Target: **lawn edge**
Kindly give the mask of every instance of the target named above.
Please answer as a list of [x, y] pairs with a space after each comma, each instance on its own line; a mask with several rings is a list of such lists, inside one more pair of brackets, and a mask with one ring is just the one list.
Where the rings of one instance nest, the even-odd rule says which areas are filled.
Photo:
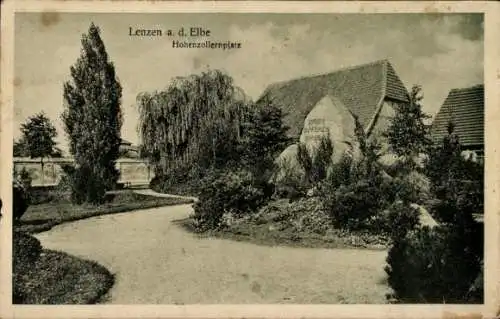
[[80, 216], [64, 220], [55, 220], [53, 219], [49, 222], [43, 224], [39, 224], [35, 226], [30, 227], [18, 227], [17, 230], [25, 232], [31, 234], [36, 234], [48, 231], [54, 227], [60, 225], [86, 219], [91, 218], [108, 215], [131, 212], [139, 210], [156, 208], [163, 207], [167, 207], [185, 205], [194, 203], [194, 200], [186, 198], [184, 199], [179, 199], [179, 202], [174, 203], [170, 203], [158, 204], [159, 203], [148, 204], [138, 207], [120, 207], [106, 211], [93, 213], [88, 215]]

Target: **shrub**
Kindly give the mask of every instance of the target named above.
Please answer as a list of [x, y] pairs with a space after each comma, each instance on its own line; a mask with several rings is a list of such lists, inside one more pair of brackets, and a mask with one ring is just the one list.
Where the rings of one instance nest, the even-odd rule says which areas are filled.
[[326, 178], [322, 184], [322, 187], [327, 187], [328, 191], [332, 191], [336, 189], [342, 185], [347, 185], [351, 183], [355, 180], [356, 175], [354, 161], [353, 157], [344, 152], [338, 162], [334, 163], [330, 166], [330, 171]]
[[41, 255], [42, 247], [38, 239], [32, 236], [22, 232], [14, 231], [12, 240], [13, 246], [12, 254], [13, 270], [13, 303], [20, 303], [24, 298], [27, 284], [24, 279], [25, 275], [29, 273], [33, 268], [35, 263]]
[[26, 233], [18, 231], [14, 231], [12, 240], [13, 244], [13, 264], [14, 270], [19, 269], [33, 263], [37, 260], [40, 255], [42, 248], [39, 240], [36, 238]]
[[297, 161], [302, 169], [304, 173], [305, 177], [305, 181], [308, 185], [306, 187], [310, 185], [312, 182], [312, 178], [313, 160], [308, 150], [306, 145], [302, 143], [298, 143], [297, 154]]
[[27, 190], [23, 187], [23, 185], [15, 181], [13, 187], [13, 213], [14, 223], [18, 223], [23, 215], [26, 211], [28, 209], [29, 203], [29, 199]]
[[404, 237], [409, 232], [415, 229], [419, 223], [419, 212], [417, 208], [411, 206], [407, 203], [400, 201], [396, 201], [388, 208], [377, 215], [373, 224], [373, 227], [382, 232], [389, 235], [394, 239]]
[[286, 159], [281, 160], [277, 167], [278, 171], [277, 171], [273, 180], [275, 184], [275, 191], [273, 195], [277, 198], [287, 198], [293, 200], [305, 196], [307, 191], [307, 187], [304, 179], [304, 175], [297, 168], [292, 166], [290, 160], [285, 158]]
[[400, 176], [394, 178], [389, 182], [392, 189], [386, 189], [386, 191], [390, 192], [394, 199], [403, 201], [409, 203], [416, 203], [421, 204], [425, 202], [431, 198], [429, 187], [429, 183], [425, 176], [414, 171], [408, 174]]
[[320, 182], [326, 178], [328, 169], [332, 163], [332, 157], [334, 149], [329, 135], [322, 135], [318, 145], [312, 158], [311, 179], [314, 185], [316, 185]]
[[71, 191], [71, 201], [76, 204], [88, 203], [97, 204], [102, 204], [105, 200], [105, 194], [107, 190], [111, 189], [111, 185], [112, 181], [98, 174], [95, 174], [90, 166], [84, 165], [86, 166], [77, 167], [69, 171], [67, 176]]
[[292, 203], [285, 200], [279, 200], [271, 202], [261, 208], [256, 214], [252, 215], [253, 221], [257, 224], [262, 224], [269, 223], [273, 225], [277, 225], [283, 230], [285, 229], [295, 233], [299, 232], [312, 233], [323, 235], [331, 228], [331, 220], [328, 215], [324, 210], [320, 198], [302, 198]]
[[255, 186], [255, 181], [252, 175], [246, 171], [228, 172], [222, 172], [214, 170], [210, 173], [201, 181], [200, 186], [199, 202], [195, 206], [195, 213], [194, 218], [201, 229], [215, 229], [219, 227], [220, 222], [222, 215], [226, 212], [231, 212], [237, 216], [240, 216], [252, 212], [265, 203], [266, 198], [264, 190]]
[[353, 229], [360, 229], [367, 226], [367, 222], [377, 214], [383, 206], [384, 200], [380, 188], [372, 181], [364, 179], [346, 186], [342, 185], [332, 194], [325, 197], [325, 206], [336, 226], [342, 228]]
[[19, 175], [18, 179], [25, 189], [30, 189], [32, 185], [32, 182], [33, 178], [32, 178], [30, 173], [29, 172], [26, 168], [27, 167], [23, 167], [19, 173]]
[[388, 282], [394, 292], [394, 296], [399, 302], [410, 303], [463, 303], [469, 301], [469, 290], [480, 273], [481, 255], [478, 248], [471, 246], [467, 239], [463, 238], [464, 232], [455, 227], [441, 226], [432, 229], [425, 227], [414, 231], [394, 241], [387, 258], [387, 265], [385, 269], [388, 275]]

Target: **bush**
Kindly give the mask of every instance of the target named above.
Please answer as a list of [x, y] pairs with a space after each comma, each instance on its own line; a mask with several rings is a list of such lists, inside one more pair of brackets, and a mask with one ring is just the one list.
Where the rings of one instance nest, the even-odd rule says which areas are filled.
[[322, 187], [328, 186], [328, 191], [333, 191], [342, 185], [348, 185], [352, 183], [355, 179], [356, 173], [355, 169], [356, 167], [353, 157], [345, 153], [344, 152], [338, 162], [334, 163], [330, 166], [330, 171], [325, 181], [322, 183]]
[[310, 234], [313, 233], [323, 235], [331, 228], [331, 220], [328, 215], [324, 210], [321, 201], [317, 198], [302, 198], [292, 203], [285, 200], [274, 201], [263, 207], [257, 213], [252, 216], [252, 220], [257, 224], [262, 224], [269, 223], [273, 225], [277, 225], [284, 230], [286, 229], [294, 233], [302, 232]]
[[383, 211], [378, 215], [377, 215], [373, 224], [373, 228], [380, 231], [394, 239], [404, 237], [409, 232], [415, 229], [419, 223], [419, 212], [417, 208], [411, 206], [407, 203], [400, 201], [395, 201], [389, 208]]
[[13, 213], [14, 223], [18, 223], [28, 208], [29, 204], [29, 199], [27, 190], [19, 183], [15, 182], [13, 186]]
[[342, 185], [331, 195], [326, 194], [325, 202], [325, 206], [336, 226], [341, 228], [345, 228], [353, 230], [367, 227], [369, 220], [375, 216], [385, 204], [385, 200], [380, 187], [369, 180], [364, 179], [349, 185]]
[[332, 163], [332, 157], [334, 149], [329, 135], [322, 135], [318, 146], [315, 150], [314, 155], [312, 158], [311, 179], [314, 185], [314, 186], [324, 180], [327, 176], [327, 172]]
[[241, 216], [254, 211], [259, 207], [264, 204], [266, 197], [263, 189], [256, 187], [254, 177], [246, 171], [228, 172], [214, 170], [210, 173], [201, 181], [200, 186], [199, 202], [195, 206], [195, 213], [194, 218], [198, 225], [202, 230], [219, 228], [222, 215], [225, 213], [230, 212], [237, 216]]
[[105, 202], [105, 193], [110, 188], [109, 181], [93, 172], [91, 167], [86, 166], [70, 169], [67, 176], [71, 190], [71, 201], [76, 204], [81, 204], [85, 202], [89, 203], [98, 204]]
[[305, 196], [307, 191], [307, 184], [304, 180], [304, 175], [297, 168], [292, 166], [291, 162], [287, 159], [282, 159], [279, 164], [277, 168], [278, 170], [275, 177], [273, 181], [275, 184], [275, 191], [273, 195], [277, 198], [287, 198], [291, 200], [294, 200]]
[[431, 198], [430, 191], [430, 184], [426, 177], [419, 173], [413, 171], [408, 174], [400, 176], [393, 178], [390, 184], [390, 189], [386, 189], [386, 191], [389, 191], [394, 198], [394, 199], [403, 201], [407, 203], [414, 203], [421, 204], [425, 202]]
[[13, 270], [13, 303], [18, 303], [23, 300], [27, 290], [27, 284], [24, 279], [29, 272], [34, 268], [34, 265], [40, 256], [42, 249], [42, 247], [39, 240], [32, 236], [22, 232], [14, 231], [12, 240], [13, 246], [12, 254]]
[[42, 247], [38, 239], [26, 233], [18, 231], [14, 231], [12, 240], [13, 244], [13, 264], [14, 270], [21, 266], [33, 263], [37, 260], [41, 252]]
[[197, 165], [189, 165], [179, 165], [175, 167], [172, 167], [165, 172], [167, 173], [157, 172], [150, 183], [150, 188], [161, 193], [169, 193], [183, 195], [191, 195], [195, 196], [198, 194], [200, 182], [209, 171]]
[[394, 292], [394, 296], [399, 302], [408, 303], [464, 303], [470, 301], [470, 290], [479, 274], [482, 257], [482, 244], [463, 237], [464, 236], [472, 236], [478, 238], [476, 234], [472, 235], [469, 231], [465, 231], [459, 227], [440, 226], [432, 229], [425, 227], [411, 232], [407, 235], [394, 241], [387, 258], [387, 265], [385, 269], [388, 275], [388, 282]]

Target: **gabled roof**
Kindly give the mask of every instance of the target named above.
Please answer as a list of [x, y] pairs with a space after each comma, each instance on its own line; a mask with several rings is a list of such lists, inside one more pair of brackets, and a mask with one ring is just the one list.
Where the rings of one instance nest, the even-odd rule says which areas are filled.
[[466, 88], [452, 89], [449, 93], [442, 106], [436, 116], [431, 127], [431, 136], [436, 143], [441, 143], [445, 135], [447, 135], [447, 124], [451, 121], [455, 124], [454, 133], [458, 135], [461, 145], [466, 146], [480, 146], [484, 145], [484, 85], [481, 84]]
[[408, 101], [408, 92], [389, 61], [383, 60], [374, 62], [338, 70], [331, 73], [299, 78], [294, 80], [272, 84], [267, 88], [259, 99], [257, 103], [268, 99], [283, 110], [285, 123], [289, 128], [288, 134], [292, 137], [300, 136], [306, 116], [320, 99], [328, 95], [337, 97], [352, 113], [358, 116], [363, 127], [368, 128], [379, 108], [382, 98], [398, 101]]

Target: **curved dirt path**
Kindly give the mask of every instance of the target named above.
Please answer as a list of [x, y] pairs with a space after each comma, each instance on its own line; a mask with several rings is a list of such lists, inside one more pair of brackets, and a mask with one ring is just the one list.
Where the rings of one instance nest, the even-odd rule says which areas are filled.
[[97, 261], [116, 275], [116, 282], [109, 294], [108, 302], [118, 304], [164, 304], [269, 303], [385, 303], [385, 294], [388, 290], [383, 269], [387, 252], [381, 251], [338, 249], [316, 249], [260, 246], [248, 243], [220, 239], [200, 238], [175, 225], [173, 221], [187, 217], [192, 211], [191, 205], [179, 205], [97, 217], [57, 226], [51, 230], [37, 235], [45, 248], [61, 250], [74, 255]]

